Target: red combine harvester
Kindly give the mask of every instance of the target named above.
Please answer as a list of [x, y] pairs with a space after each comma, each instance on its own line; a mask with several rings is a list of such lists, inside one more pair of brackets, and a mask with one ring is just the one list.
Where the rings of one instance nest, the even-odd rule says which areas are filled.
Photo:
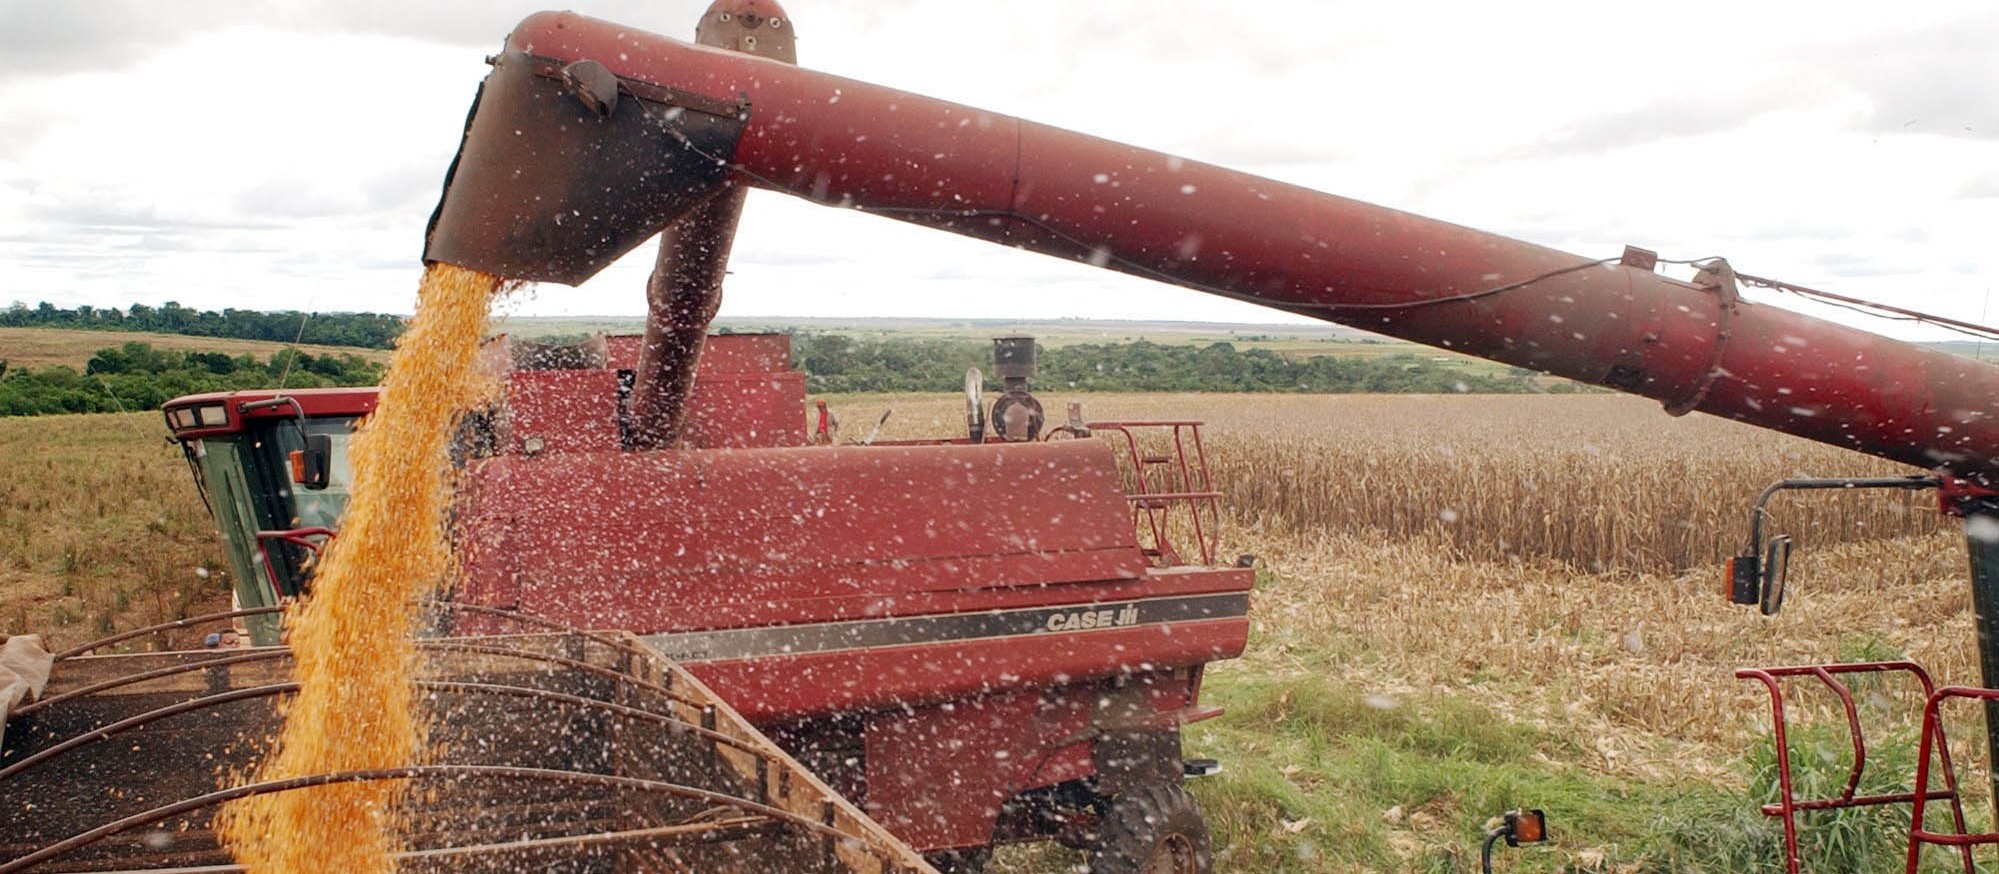
[[[1599, 261], [1087, 136], [717, 48], [697, 46], [568, 13], [542, 13], [515, 27], [477, 99], [428, 236], [425, 258], [520, 279], [576, 284], [665, 231], [647, 335], [551, 368], [501, 343], [489, 348], [506, 397], [466, 419], [454, 535], [464, 572], [445, 617], [453, 634], [509, 633], [523, 620], [627, 631], [686, 670], [895, 834], [945, 867], [976, 868], [991, 843], [1053, 836], [1091, 849], [1095, 870], [1208, 870], [1207, 833], [1180, 780], [1208, 765], [1181, 760], [1179, 727], [1214, 713], [1197, 702], [1203, 665], [1243, 649], [1251, 570], [1214, 566], [1214, 495], [1193, 423], [1079, 423], [1052, 429], [1041, 418], [1020, 344], [998, 347], [1007, 393], [989, 410], [973, 390], [967, 433], [929, 442], [806, 447], [803, 392], [780, 337], [712, 337], [703, 342], [743, 187], [760, 187], [1275, 307], [1659, 399], [1672, 414], [1702, 410], [1936, 471], [1897, 487], [1941, 487], [1947, 511], [1967, 517], [1981, 643], [1999, 633], [1999, 545], [1977, 533], [1999, 530], [1998, 368], [1741, 299], [1742, 276], [1720, 259], [1702, 262], [1692, 283], [1663, 276], [1649, 251]], [[309, 586], [307, 556], [338, 519], [345, 435], [374, 402], [367, 390], [198, 396], [166, 407], [226, 534], [245, 606], [266, 607]], [[1730, 578], [1734, 600], [1779, 607], [1788, 541], [1757, 539]], [[711, 9], [714, 20], [787, 35], [791, 22], [764, 1]], [[1999, 649], [1986, 648], [1986, 685], [1999, 684]]]
[[[454, 603], [487, 608], [452, 622], [451, 634], [506, 634], [518, 613], [574, 627], [625, 629], [709, 684], [735, 709], [915, 847], [937, 854], [1062, 833], [1083, 845], [1107, 796], [1137, 792], [1143, 815], [1200, 823], [1178, 781], [1213, 764], [1180, 760], [1178, 727], [1220, 713], [1197, 704], [1202, 664], [1243, 650], [1253, 570], [1213, 566], [1215, 506], [1194, 422], [1111, 422], [1002, 435], [825, 447], [806, 445], [804, 376], [792, 369], [785, 335], [721, 335], [707, 339], [675, 449], [634, 452], [629, 408], [640, 337], [611, 337], [596, 354], [523, 349], [502, 338], [487, 349], [506, 371], [504, 402], [469, 418], [459, 440], [466, 453], [453, 534], [463, 571]], [[372, 389], [205, 394], [169, 402], [165, 414], [197, 467], [228, 540], [244, 606], [273, 605], [309, 587], [308, 557], [332, 531], [345, 496], [344, 437], [374, 403]], [[1032, 367], [1032, 339], [1011, 337], [999, 346], [1009, 368]], [[1022, 377], [995, 405], [1037, 406]], [[256, 643], [277, 643], [274, 622], [251, 627]], [[1109, 442], [1087, 438], [1092, 430], [1120, 438], [1124, 471]], [[1205, 832], [1184, 836], [1186, 852], [1205, 852]], [[564, 367], [542, 370], [533, 359], [554, 357]]]

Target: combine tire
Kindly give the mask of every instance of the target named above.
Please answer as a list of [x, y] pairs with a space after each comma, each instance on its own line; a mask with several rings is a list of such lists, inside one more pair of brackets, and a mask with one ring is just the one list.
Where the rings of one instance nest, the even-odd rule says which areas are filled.
[[1089, 874], [1211, 874], [1213, 861], [1209, 832], [1202, 813], [1193, 798], [1179, 784], [1151, 783], [1134, 787], [1108, 800], [1098, 831], [1096, 844], [1089, 854]]
[[989, 864], [993, 854], [991, 848], [975, 848], [936, 852], [926, 855], [925, 860], [933, 867], [943, 874], [982, 874]]

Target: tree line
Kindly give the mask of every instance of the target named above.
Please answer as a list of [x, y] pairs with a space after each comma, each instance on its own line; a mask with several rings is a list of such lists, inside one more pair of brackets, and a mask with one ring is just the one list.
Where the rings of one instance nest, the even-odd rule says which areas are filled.
[[[1498, 374], [1469, 371], [1458, 363], [1403, 352], [1376, 356], [1320, 356], [1292, 359], [1262, 348], [1238, 349], [1232, 344], [1163, 344], [1141, 340], [1128, 343], [1085, 344], [1042, 348], [1035, 384], [1042, 389], [1087, 392], [1509, 393], [1575, 390], [1572, 384], [1542, 387], [1529, 372], [1517, 369]], [[352, 354], [315, 355], [287, 349], [261, 360], [251, 355], [160, 350], [136, 341], [98, 350], [81, 372], [64, 366], [10, 372], [0, 359], [0, 416], [152, 409], [177, 396], [206, 391], [306, 387], [370, 385], [380, 381], [383, 368]], [[801, 333], [793, 336], [793, 363], [805, 373], [810, 393], [960, 391], [967, 368], [979, 367], [993, 390], [1000, 386], [992, 372], [990, 343], [970, 340], [860, 339], [838, 334]]]
[[68, 310], [44, 301], [33, 307], [20, 302], [0, 310], [0, 327], [34, 327], [179, 334], [183, 335], [388, 349], [403, 328], [402, 316], [371, 313], [314, 313], [309, 315], [296, 311], [271, 312], [235, 309], [195, 310], [170, 301], [156, 307], [136, 303], [124, 309], [81, 306]]
[[[1153, 343], [1142, 339], [1131, 343], [1083, 344], [1040, 348], [1035, 385], [1042, 388], [1091, 392], [1182, 391], [1197, 392], [1390, 393], [1519, 393], [1545, 391], [1530, 372], [1516, 369], [1498, 375], [1468, 371], [1460, 364], [1407, 353], [1372, 356], [1321, 356], [1289, 358], [1263, 348], [1239, 349], [1226, 341], [1206, 345]], [[815, 393], [866, 392], [945, 392], [961, 390], [967, 367], [979, 367], [993, 388], [991, 343], [963, 340], [859, 340], [842, 334], [794, 334], [793, 364], [807, 374], [807, 389]]]
[[0, 416], [11, 416], [152, 410], [175, 397], [202, 392], [283, 387], [298, 388], [371, 385], [380, 381], [384, 368], [351, 353], [316, 355], [284, 349], [263, 360], [248, 354], [236, 356], [213, 352], [185, 352], [156, 349], [146, 343], [136, 341], [98, 350], [81, 372], [69, 366], [11, 370], [0, 360]]

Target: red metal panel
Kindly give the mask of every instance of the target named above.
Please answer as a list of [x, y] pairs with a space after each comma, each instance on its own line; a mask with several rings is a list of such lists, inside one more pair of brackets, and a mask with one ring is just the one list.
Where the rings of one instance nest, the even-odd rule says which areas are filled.
[[[518, 609], [520, 602], [519, 553], [510, 548], [518, 541], [518, 521], [510, 518], [491, 519], [481, 536], [457, 539], [454, 543], [454, 555], [459, 565], [459, 584], [453, 596], [467, 603], [504, 609]], [[487, 627], [465, 629], [475, 633], [513, 633], [521, 630], [509, 623], [494, 623]]]
[[[701, 377], [725, 374], [756, 374], [792, 372], [790, 335], [778, 333], [728, 333], [710, 335], [706, 338], [696, 370]], [[605, 339], [608, 368], [630, 370], [637, 366], [644, 339], [643, 335], [606, 335]]]
[[728, 354], [716, 355], [713, 347], [700, 358], [703, 365], [690, 394], [683, 436], [686, 446], [693, 448], [797, 447], [806, 445], [804, 374], [786, 369], [780, 372], [709, 370], [707, 362], [719, 360], [722, 367], [761, 363], [754, 360], [732, 360]]
[[[734, 334], [711, 336], [702, 356], [690, 408], [688, 445], [696, 448], [799, 446], [806, 445], [804, 376], [791, 368], [789, 336], [778, 334]], [[516, 383], [535, 383], [510, 397], [541, 431], [522, 432], [516, 415], [515, 434], [545, 432], [556, 452], [606, 447], [605, 436], [616, 439], [616, 378], [527, 376], [531, 373], [610, 373], [635, 367], [641, 338], [633, 334], [604, 337], [607, 365], [604, 371], [506, 371], [504, 362], [490, 362]], [[237, 433], [247, 420], [297, 417], [302, 409], [307, 418], [372, 414], [379, 389], [370, 387], [212, 392], [174, 398], [161, 407], [166, 410], [224, 403], [230, 411], [231, 423], [228, 427], [188, 429], [176, 433], [185, 438]], [[300, 403], [241, 410], [242, 405], [279, 397], [293, 398]], [[485, 354], [503, 355], [507, 347], [493, 344]], [[519, 451], [517, 441], [508, 451]]]
[[[1111, 697], [1122, 695], [1107, 681], [1085, 681], [1050, 689], [1032, 689], [976, 696], [931, 707], [897, 707], [868, 714], [864, 724], [866, 781], [865, 802], [870, 814], [911, 845], [925, 851], [987, 845], [995, 840], [994, 827], [1006, 801], [1025, 791], [1089, 776], [1094, 771], [1093, 746], [1098, 734], [1090, 730]], [[1165, 727], [1191, 698], [1191, 680], [1170, 671], [1139, 671], [1119, 679], [1125, 690], [1138, 690]]]
[[[1248, 591], [1253, 573], [1242, 569], [1178, 569], [1149, 573], [1135, 543], [1109, 451], [1095, 440], [1044, 444], [585, 454], [479, 460], [470, 468], [457, 514], [469, 576], [461, 595], [469, 603], [494, 603], [575, 625], [624, 628], [642, 633], [776, 626], [1068, 605], [1084, 608], [1145, 598]], [[724, 691], [759, 721], [902, 701], [942, 700], [1024, 683], [1052, 683], [1144, 666], [1191, 665], [1240, 653], [1248, 627], [1242, 619], [1214, 619], [1074, 632], [1049, 631], [912, 646], [880, 646], [715, 664], [708, 669]], [[607, 496], [616, 496], [621, 512], [601, 514]]]
[[[757, 568], [722, 571], [691, 570], [662, 577], [616, 569], [608, 559], [570, 570], [552, 568], [533, 557], [547, 550], [549, 539], [527, 525], [510, 541], [528, 569], [517, 571], [510, 602], [529, 612], [586, 627], [614, 627], [641, 633], [829, 621], [860, 617], [899, 616], [1051, 603], [1113, 601], [1165, 593], [1181, 594], [1184, 588], [1153, 586], [1149, 578], [1140, 577], [1130, 556], [1114, 550], [1072, 551], [1025, 558], [1017, 554]], [[1223, 590], [1219, 577], [1191, 577], [1201, 591]]]
[[563, 59], [590, 57], [629, 77], [723, 100], [746, 99], [751, 115], [731, 159], [750, 181], [822, 202], [844, 204], [922, 223], [1619, 389], [1925, 467], [1937, 467], [1989, 483], [1999, 476], [1999, 423], [1988, 410], [1999, 389], [1999, 368], [1767, 306], [1741, 303], [1636, 266], [1590, 266], [1590, 259], [1410, 214], [861, 82], [698, 47], [567, 13], [545, 13], [525, 19], [510, 37], [510, 47]]
[[[618, 376], [611, 370], [571, 370], [516, 371], [509, 376], [507, 384], [506, 451], [513, 452], [566, 453], [616, 451], [621, 443], [618, 421]], [[539, 441], [539, 448], [530, 448], [531, 441]]]
[[[378, 393], [377, 387], [325, 388], [213, 392], [179, 397], [162, 404], [163, 411], [223, 404], [228, 410], [229, 424], [223, 427], [193, 428], [177, 431], [175, 436], [182, 439], [238, 433], [252, 420], [280, 418], [315, 417], [365, 416], [374, 410]], [[245, 405], [269, 401], [281, 397], [293, 399], [298, 404], [281, 404], [244, 409]]]
[[606, 358], [606, 368], [612, 370], [634, 370], [637, 366], [643, 342], [642, 335], [606, 335], [604, 339]]
[[[1039, 689], [1023, 693], [967, 699], [951, 707], [890, 711], [869, 716], [865, 729], [866, 807], [869, 814], [910, 845], [925, 851], [990, 844], [1001, 808], [1017, 788], [1025, 788], [1048, 743], [1078, 734], [1087, 724], [1089, 702], [1056, 701], [1046, 709]], [[1092, 699], [1096, 695], [1085, 686], [1077, 692]]]
[[[520, 553], [523, 603], [543, 604], [571, 625], [657, 630], [634, 620], [674, 616], [674, 604], [775, 601], [763, 623], [799, 622], [814, 599], [842, 596], [900, 596], [921, 588], [956, 589], [1138, 578], [1145, 566], [1125, 511], [1123, 491], [1107, 448], [1093, 440], [997, 447], [864, 447], [576, 454], [535, 458], [503, 457], [473, 462], [459, 514], [464, 539], [514, 539], [503, 548]], [[511, 519], [525, 520], [515, 535], [503, 526]], [[614, 499], [618, 513], [601, 512]]]
[[[806, 444], [804, 375], [792, 369], [788, 334], [720, 334], [708, 336], [699, 357], [695, 381], [686, 405], [686, 421], [678, 432], [685, 446], [692, 448], [733, 448], [802, 446]], [[606, 336], [607, 368], [628, 371], [638, 367], [643, 337], [636, 335]]]
[[792, 373], [790, 335], [775, 333], [712, 334], [706, 341], [699, 364], [700, 375]]
[[948, 643], [718, 662], [692, 662], [685, 665], [750, 721], [764, 723], [838, 712], [923, 705], [987, 694], [997, 689], [1058, 684], [1118, 675], [1134, 668], [1165, 670], [1240, 656], [1247, 640], [1248, 620], [1235, 618], [1025, 637], [1005, 637]]

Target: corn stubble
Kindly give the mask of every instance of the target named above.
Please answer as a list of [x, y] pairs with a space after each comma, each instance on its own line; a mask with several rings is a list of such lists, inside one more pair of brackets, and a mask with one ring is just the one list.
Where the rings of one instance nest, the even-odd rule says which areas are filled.
[[[1239, 529], [1306, 535], [1348, 534], [1380, 540], [1415, 540], [1468, 561], [1552, 559], [1581, 572], [1668, 573], [1708, 566], [1740, 551], [1746, 538], [1748, 512], [1759, 491], [1779, 478], [1802, 476], [1887, 476], [1922, 473], [1915, 468], [1709, 416], [1668, 417], [1650, 400], [1608, 395], [1491, 396], [1146, 394], [1081, 396], [1086, 417], [1094, 420], [1191, 417], [1205, 420], [1206, 446], [1215, 484]], [[1926, 534], [1946, 528], [1929, 493], [1863, 491], [1781, 496], [1772, 504], [1769, 531], [1794, 534], [1801, 548]], [[896, 410], [883, 435], [890, 438], [934, 436], [962, 429], [962, 401], [905, 395], [858, 395], [835, 399], [836, 411], [849, 421], [872, 421], [884, 407]], [[1072, 395], [1047, 387], [1038, 389], [1051, 412]]]
[[[375, 412], [355, 438], [350, 449], [354, 484], [342, 526], [314, 577], [314, 593], [288, 620], [300, 691], [285, 705], [285, 726], [277, 746], [254, 777], [259, 780], [410, 765], [420, 753], [424, 729], [415, 707], [412, 681], [414, 602], [445, 578], [449, 560], [442, 527], [448, 500], [448, 445], [453, 417], [476, 397], [480, 387], [472, 366], [492, 296], [501, 288], [499, 278], [439, 263], [425, 271], [416, 313], [399, 342]], [[248, 797], [222, 811], [221, 830], [237, 859], [252, 872], [337, 871], [382, 874], [393, 871], [394, 812], [401, 788], [395, 781], [368, 781]]]
[[[1779, 478], [1801, 476], [1886, 476], [1922, 473], [1907, 466], [1707, 416], [1668, 418], [1652, 402], [1631, 398], [1594, 396], [1490, 397], [1385, 397], [1338, 399], [1314, 415], [1299, 405], [1271, 404], [1253, 414], [1224, 420], [1214, 443], [1215, 473], [1238, 516], [1276, 530], [1364, 532], [1396, 539], [1420, 538], [1465, 559], [1552, 559], [1584, 571], [1666, 573], [1707, 566], [1741, 550], [1746, 537], [1748, 512], [1759, 491]], [[1770, 531], [1794, 534], [1800, 544], [1824, 545], [1927, 533], [1941, 529], [1930, 494], [1867, 491], [1780, 496], [1771, 506]]]

